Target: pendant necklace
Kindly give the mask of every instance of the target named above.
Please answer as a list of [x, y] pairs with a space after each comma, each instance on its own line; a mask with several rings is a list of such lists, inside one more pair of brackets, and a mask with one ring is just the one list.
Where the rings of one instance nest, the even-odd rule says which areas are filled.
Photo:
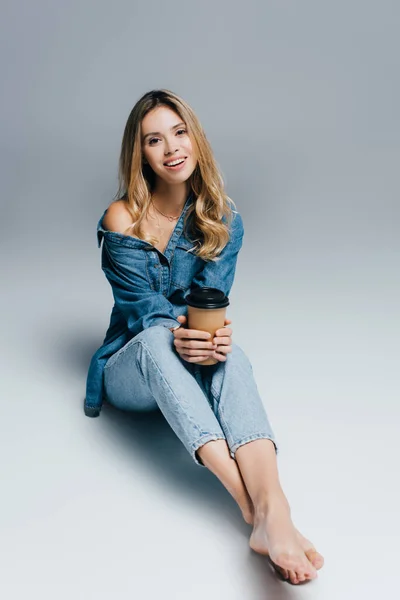
[[179, 216], [174, 217], [174, 216], [165, 215], [165, 214], [156, 207], [152, 199], [151, 201], [153, 206], [157, 212], [158, 212], [165, 217], [171, 222], [175, 221], [173, 220], [178, 220], [182, 213], [183, 209], [182, 210]]

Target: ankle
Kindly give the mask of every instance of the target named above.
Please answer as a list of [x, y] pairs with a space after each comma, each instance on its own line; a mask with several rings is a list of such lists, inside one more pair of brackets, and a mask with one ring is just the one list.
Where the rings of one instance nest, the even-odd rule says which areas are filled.
[[276, 490], [276, 491], [261, 495], [258, 499], [253, 502], [254, 506], [254, 515], [257, 520], [265, 518], [266, 516], [277, 512], [282, 513], [282, 511], [288, 512], [287, 513], [290, 518], [291, 512], [289, 503], [282, 490]]

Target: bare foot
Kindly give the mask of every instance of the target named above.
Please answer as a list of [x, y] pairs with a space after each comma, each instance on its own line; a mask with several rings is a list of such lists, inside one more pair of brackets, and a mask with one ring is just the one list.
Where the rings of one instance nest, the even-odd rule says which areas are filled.
[[323, 566], [323, 557], [317, 552], [313, 546], [294, 526], [291, 520], [289, 508], [283, 502], [264, 512], [254, 516], [254, 528], [250, 540], [250, 547], [256, 552], [268, 556], [271, 563], [280, 575], [285, 579], [290, 579], [290, 582], [296, 584], [317, 577], [317, 570]]
[[247, 524], [252, 525], [253, 525], [254, 521], [253, 514], [251, 510], [252, 509], [245, 508], [241, 508], [243, 518]]
[[233, 494], [236, 501], [242, 513], [243, 518], [247, 524], [252, 525], [254, 524], [254, 515], [253, 504], [248, 494], [245, 491], [241, 493], [237, 493]]
[[[308, 559], [318, 571], [324, 564], [324, 558], [315, 548], [311, 542], [301, 534], [297, 528], [295, 528], [296, 533], [300, 544]], [[246, 493], [245, 497], [240, 500], [240, 506], [245, 522], [250, 525], [254, 525], [254, 510], [253, 505], [248, 495]], [[288, 577], [288, 570], [280, 567], [271, 561], [270, 561], [276, 570], [287, 579]]]
[[323, 556], [319, 553], [317, 551], [311, 542], [307, 539], [296, 529], [296, 532], [300, 543], [307, 557], [313, 565], [317, 570], [321, 569], [324, 564], [324, 560]]

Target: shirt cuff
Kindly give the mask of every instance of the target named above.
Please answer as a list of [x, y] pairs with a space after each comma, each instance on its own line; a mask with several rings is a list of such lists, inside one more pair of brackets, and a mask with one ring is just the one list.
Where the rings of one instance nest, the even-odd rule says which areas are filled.
[[174, 319], [164, 318], [159, 317], [161, 318], [155, 318], [152, 323], [152, 325], [160, 325], [170, 329], [176, 329], [182, 326], [181, 325], [177, 320]]

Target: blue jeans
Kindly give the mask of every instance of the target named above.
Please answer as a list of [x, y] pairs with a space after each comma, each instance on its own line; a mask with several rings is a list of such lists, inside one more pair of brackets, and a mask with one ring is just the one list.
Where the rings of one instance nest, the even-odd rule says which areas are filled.
[[277, 444], [255, 382], [250, 361], [240, 347], [232, 341], [232, 351], [224, 362], [206, 366], [188, 362], [181, 358], [174, 346], [174, 334], [165, 326], [151, 326], [138, 334], [107, 360], [104, 372], [104, 384], [106, 399], [113, 405], [121, 410], [147, 411], [160, 409], [170, 426], [198, 465], [203, 466], [195, 452], [210, 440], [225, 439], [233, 459], [239, 446], [263, 437], [272, 440], [278, 453]]

